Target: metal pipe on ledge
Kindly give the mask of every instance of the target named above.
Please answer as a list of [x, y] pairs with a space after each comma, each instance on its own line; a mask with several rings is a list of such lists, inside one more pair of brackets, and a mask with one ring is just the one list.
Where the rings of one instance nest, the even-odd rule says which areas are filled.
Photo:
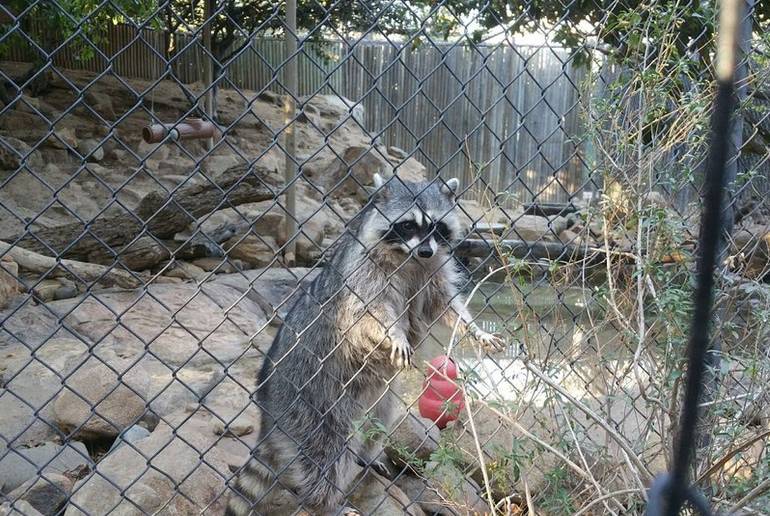
[[166, 124], [153, 124], [142, 129], [142, 137], [146, 143], [159, 143], [163, 141], [168, 137], [172, 141], [213, 138], [218, 131], [214, 123], [198, 118], [191, 118], [178, 123]]

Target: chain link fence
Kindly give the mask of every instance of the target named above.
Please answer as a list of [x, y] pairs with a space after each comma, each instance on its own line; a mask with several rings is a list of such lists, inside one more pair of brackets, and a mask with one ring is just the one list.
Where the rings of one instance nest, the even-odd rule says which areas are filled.
[[[302, 2], [293, 28], [284, 4], [212, 1], [10, 1], [0, 5], [0, 512], [11, 514], [223, 514], [229, 501], [243, 496], [256, 514], [313, 513], [331, 503], [365, 514], [642, 514], [651, 478], [668, 468], [681, 402], [709, 112], [713, 95], [714, 7], [684, 2], [392, 2]], [[770, 319], [770, 209], [767, 199], [770, 164], [770, 6], [747, 0], [731, 165], [730, 201], [703, 418], [693, 479], [717, 510], [766, 515], [770, 500], [767, 324]], [[247, 485], [263, 468], [267, 482], [260, 497]], [[458, 370], [455, 377], [435, 360], [448, 353]], [[410, 366], [395, 367], [392, 350], [409, 355]], [[466, 309], [474, 323], [457, 321]], [[423, 181], [417, 190], [398, 185]]]

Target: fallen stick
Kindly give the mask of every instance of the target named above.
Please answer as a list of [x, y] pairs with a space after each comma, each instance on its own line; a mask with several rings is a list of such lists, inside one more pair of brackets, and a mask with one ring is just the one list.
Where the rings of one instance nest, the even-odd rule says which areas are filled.
[[124, 288], [136, 288], [141, 286], [144, 282], [125, 271], [100, 265], [65, 259], [58, 259], [42, 255], [0, 240], [0, 256], [9, 256], [18, 264], [20, 268], [44, 275], [43, 277], [68, 277], [79, 282], [97, 282], [109, 286], [118, 286]]

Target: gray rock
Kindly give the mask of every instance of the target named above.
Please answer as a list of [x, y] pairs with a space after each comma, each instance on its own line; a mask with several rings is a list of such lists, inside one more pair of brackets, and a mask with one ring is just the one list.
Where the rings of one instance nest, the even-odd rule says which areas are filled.
[[221, 258], [207, 257], [192, 260], [192, 264], [200, 268], [205, 272], [226, 273], [234, 273], [237, 269], [233, 263], [234, 260], [229, 260]]
[[88, 439], [99, 439], [115, 437], [124, 429], [135, 423], [145, 413], [149, 377], [140, 364], [133, 365], [129, 360], [114, 360], [107, 365], [95, 357], [87, 355], [76, 360], [72, 365], [75, 371], [66, 381], [66, 388], [61, 391], [54, 401], [54, 415], [57, 425], [65, 432], [73, 432], [80, 437]]
[[387, 148], [388, 155], [389, 154], [399, 159], [404, 159], [408, 158], [408, 153], [399, 147], [391, 146]]
[[150, 436], [150, 432], [144, 427], [137, 425], [133, 425], [124, 432], [112, 445], [109, 451], [111, 452], [126, 443], [130, 443], [134, 444]]
[[36, 415], [35, 402], [27, 402], [14, 395], [0, 389], [0, 440], [0, 458], [6, 450], [6, 443], [12, 442], [11, 446], [35, 445], [45, 441], [56, 439], [55, 425], [50, 415], [50, 410], [44, 410]]
[[[386, 158], [377, 150], [368, 145], [351, 145], [342, 152], [339, 157], [330, 162], [318, 175], [317, 179], [321, 187], [330, 195], [335, 198], [346, 197], [354, 197], [360, 202], [364, 202], [369, 196], [369, 192], [360, 185], [373, 185], [373, 177], [376, 172], [386, 177], [393, 174], [393, 168]], [[407, 179], [401, 170], [400, 177]]]
[[224, 453], [212, 446], [218, 437], [211, 431], [210, 424], [196, 416], [190, 418], [186, 415], [170, 422], [174, 428], [162, 422], [149, 437], [138, 442], [134, 447], [122, 446], [102, 459], [94, 472], [76, 484], [71, 501], [65, 512], [66, 516], [89, 514], [153, 514], [159, 511], [175, 514], [223, 514], [226, 498], [225, 475], [229, 474], [228, 463]]
[[9, 494], [9, 498], [15, 503], [22, 501], [26, 502], [43, 515], [50, 516], [57, 514], [65, 504], [74, 485], [74, 481], [66, 476], [52, 471], [43, 471], [39, 477], [32, 478]]
[[310, 123], [317, 127], [321, 125], [320, 117], [320, 113], [317, 107], [312, 105], [305, 105], [303, 109], [297, 113], [296, 120], [301, 123]]
[[228, 371], [228, 375], [216, 384], [200, 403], [214, 416], [213, 428], [216, 435], [242, 436], [259, 433], [260, 417], [259, 407], [252, 401], [251, 396], [256, 383], [253, 371], [260, 370], [262, 359], [254, 359], [247, 361], [242, 359]]
[[180, 261], [173, 261], [163, 272], [164, 276], [179, 278], [185, 280], [200, 280], [205, 277], [206, 273], [203, 269], [191, 263]]
[[[51, 401], [61, 389], [61, 375], [67, 375], [66, 361], [78, 356], [87, 350], [87, 344], [74, 338], [54, 337], [36, 346], [37, 334], [28, 333], [20, 339], [31, 347], [18, 344], [3, 347], [3, 358], [0, 362], [0, 376], [3, 380], [3, 387], [0, 392], [0, 451], [6, 442], [15, 447], [32, 447], [43, 442], [54, 441], [57, 436], [57, 428], [53, 417]], [[34, 325], [40, 319], [23, 317]]]
[[103, 160], [105, 154], [104, 149], [99, 141], [95, 139], [83, 139], [78, 142], [77, 150], [80, 155], [90, 162], [99, 162]]
[[157, 284], [148, 286], [149, 296], [143, 292], [121, 291], [92, 294], [88, 297], [50, 303], [48, 307], [66, 315], [65, 325], [88, 339], [100, 342], [100, 349], [109, 349], [119, 356], [135, 360], [147, 355], [147, 348], [159, 360], [166, 364], [167, 371], [172, 367], [197, 367], [207, 364], [219, 365], [233, 360], [242, 354], [251, 336], [257, 334], [267, 320], [261, 308], [230, 285], [225, 285], [216, 280], [199, 286], [194, 284]]
[[0, 506], [0, 516], [41, 516], [43, 515], [27, 502], [22, 500], [14, 503], [5, 503]]
[[344, 97], [335, 95], [323, 95], [318, 94], [308, 97], [302, 97], [299, 99], [300, 103], [316, 108], [319, 114], [324, 117], [334, 117], [338, 123], [350, 118], [363, 128], [364, 124], [364, 108], [362, 103], [356, 103]]
[[396, 484], [407, 496], [412, 501], [418, 503], [425, 512], [445, 516], [451, 516], [469, 514], [489, 514], [489, 507], [479, 495], [481, 491], [478, 485], [472, 479], [466, 478], [458, 469], [445, 466], [437, 467], [435, 463], [429, 463], [428, 472], [428, 479], [406, 474], [397, 477]]
[[112, 98], [109, 94], [95, 91], [94, 87], [84, 93], [84, 98], [87, 104], [97, 112], [102, 117], [109, 121], [115, 120], [116, 116]]
[[54, 300], [56, 291], [63, 286], [59, 281], [53, 279], [44, 279], [38, 282], [32, 287], [36, 298], [44, 302], [46, 302]]
[[258, 303], [269, 316], [276, 309], [279, 316], [285, 316], [298, 294], [297, 284], [308, 286], [319, 273], [319, 269], [299, 268], [286, 269], [282, 268], [267, 268], [240, 272], [233, 274], [218, 275], [214, 282], [223, 284], [236, 289], [242, 294], [246, 293], [246, 298]]
[[437, 450], [440, 437], [440, 431], [433, 422], [420, 416], [410, 410], [401, 421], [393, 430], [388, 439], [388, 445], [385, 450], [388, 457], [396, 463], [408, 463], [415, 458], [423, 460], [428, 460], [432, 453]]
[[76, 297], [79, 293], [77, 287], [74, 285], [63, 285], [56, 289], [53, 296], [53, 299], [56, 300], [70, 299]]
[[348, 499], [350, 505], [356, 508], [363, 514], [383, 516], [400, 516], [404, 515], [421, 516], [425, 514], [419, 505], [411, 500], [403, 491], [392, 482], [370, 470], [363, 473], [364, 477], [354, 480], [355, 489]]
[[4, 455], [0, 456], [0, 491], [5, 492], [11, 492], [30, 479], [37, 476], [39, 470], [48, 470], [63, 472], [76, 469], [83, 466], [90, 467], [92, 463], [85, 445], [80, 442], [72, 441], [64, 446], [48, 443], [32, 448], [20, 448], [3, 450]]
[[54, 116], [58, 116], [57, 110], [48, 104], [40, 97], [32, 97], [26, 93], [21, 96], [18, 102], [16, 102], [15, 107], [18, 111], [37, 115], [39, 113], [49, 118]]
[[21, 286], [18, 280], [19, 276], [19, 267], [17, 263], [13, 261], [8, 255], [0, 257], [0, 310], [8, 306], [13, 298], [19, 294], [21, 290]]
[[553, 217], [549, 218], [532, 215], [518, 215], [513, 217], [511, 229], [502, 237], [527, 241], [555, 241], [560, 233], [569, 227], [570, 221], [565, 217]]
[[39, 151], [34, 150], [20, 139], [6, 136], [0, 137], [0, 169], [13, 170], [18, 169], [24, 164], [34, 169], [41, 169], [45, 163]]
[[227, 251], [227, 257], [238, 259], [254, 267], [262, 267], [267, 266], [273, 263], [278, 252], [279, 247], [274, 238], [270, 236], [262, 236], [238, 234], [227, 241], [222, 245]]
[[258, 99], [262, 101], [280, 106], [283, 106], [283, 96], [277, 93], [270, 90], [264, 90], [258, 95]]

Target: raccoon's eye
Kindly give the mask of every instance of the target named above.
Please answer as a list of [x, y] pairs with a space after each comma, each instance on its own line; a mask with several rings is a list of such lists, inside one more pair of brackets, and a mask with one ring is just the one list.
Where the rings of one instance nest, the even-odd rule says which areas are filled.
[[451, 233], [447, 225], [443, 222], [438, 222], [435, 226], [436, 231], [444, 241], [449, 242], [451, 241]]
[[402, 232], [410, 233], [415, 231], [417, 230], [417, 226], [415, 222], [413, 221], [405, 221], [398, 224]]

